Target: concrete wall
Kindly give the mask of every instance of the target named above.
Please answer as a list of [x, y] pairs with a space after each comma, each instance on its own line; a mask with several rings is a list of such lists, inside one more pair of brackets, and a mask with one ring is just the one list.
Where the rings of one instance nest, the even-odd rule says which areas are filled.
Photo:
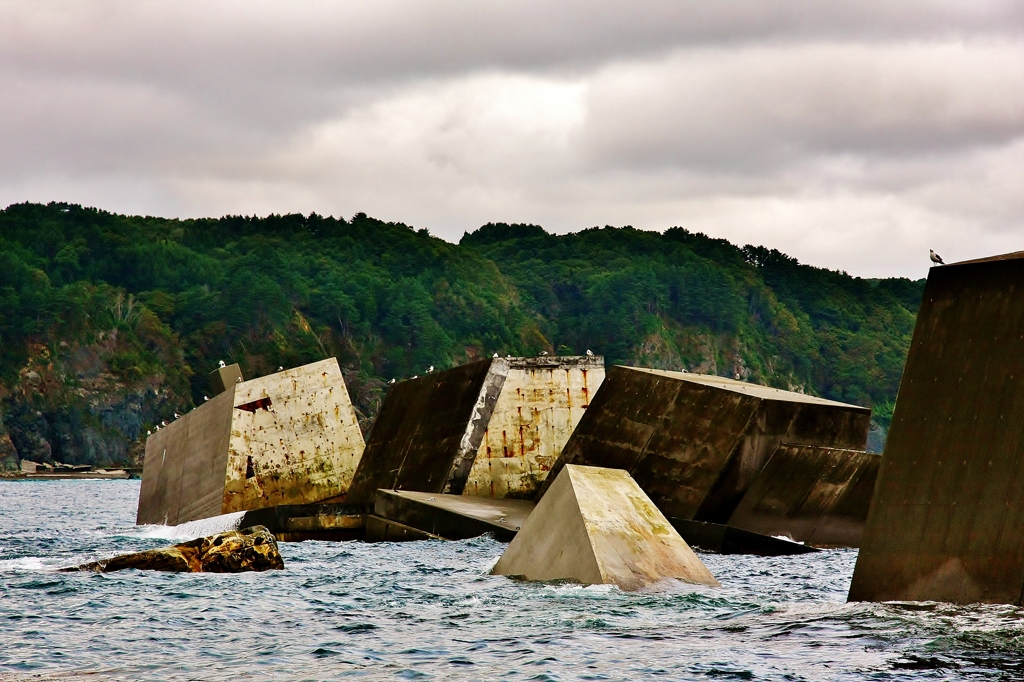
[[363, 437], [336, 359], [332, 358], [238, 384], [234, 392], [232, 426], [223, 493], [223, 513], [283, 504], [307, 504], [346, 493], [364, 449]]
[[604, 379], [604, 361], [602, 357], [563, 357], [516, 358], [509, 360], [509, 370], [480, 445], [463, 491], [464, 495], [494, 498], [531, 498], [553, 465]]
[[711, 376], [616, 366], [609, 369], [603, 383], [538, 493], [538, 499], [565, 463], [625, 469], [668, 517], [725, 523], [770, 455], [784, 442], [863, 449], [871, 417], [868, 409], [781, 390]]
[[282, 504], [308, 503], [345, 493], [363, 449], [362, 437], [337, 362], [331, 359], [231, 386], [207, 402], [148, 437], [137, 523], [177, 524], [230, 512]]
[[205, 518], [221, 514], [231, 425], [234, 391], [232, 387], [194, 410], [155, 432], [147, 438], [142, 482], [136, 524], [156, 524], [173, 525], [200, 518]]
[[850, 590], [850, 601], [929, 600], [963, 603], [982, 602], [1021, 603], [1024, 580], [1024, 416], [1024, 256], [1023, 252], [991, 259], [932, 268], [926, 286]]
[[796, 541], [818, 546], [835, 546], [858, 547], [869, 509], [881, 457], [861, 451], [822, 447], [783, 444], [774, 453], [757, 476], [729, 520], [728, 525], [772, 536], [786, 536]]
[[364, 455], [356, 471], [346, 501], [352, 504], [372, 505], [377, 488], [460, 494], [467, 478], [508, 371], [508, 364], [503, 360], [484, 360], [398, 383], [390, 387], [369, 435]]

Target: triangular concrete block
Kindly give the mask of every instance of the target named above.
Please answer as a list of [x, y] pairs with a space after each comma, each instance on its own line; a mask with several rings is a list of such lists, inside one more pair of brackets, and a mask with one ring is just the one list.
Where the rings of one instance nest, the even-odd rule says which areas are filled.
[[624, 590], [633, 590], [664, 578], [673, 578], [696, 584], [719, 586], [718, 582], [649, 498], [624, 470], [566, 465], [494, 567], [492, 574], [519, 576], [531, 580], [574, 580], [586, 584], [615, 584]]

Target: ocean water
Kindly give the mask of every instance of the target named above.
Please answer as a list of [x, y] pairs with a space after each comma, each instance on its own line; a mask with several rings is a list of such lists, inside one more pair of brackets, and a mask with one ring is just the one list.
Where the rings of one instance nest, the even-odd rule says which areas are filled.
[[1000, 606], [955, 607], [941, 604], [873, 605], [844, 603], [856, 556], [848, 549], [780, 559], [700, 554], [724, 587], [715, 590], [671, 582], [628, 594], [613, 587], [523, 583], [487, 574], [505, 546], [487, 537], [469, 541], [384, 544], [307, 542], [281, 544], [285, 571], [238, 575], [174, 574], [128, 571], [105, 575], [53, 572], [57, 568], [115, 554], [156, 547], [215, 530], [222, 520], [177, 528], [133, 526], [138, 481], [52, 481], [48, 482], [0, 482], [0, 680], [331, 680], [335, 679], [482, 680], [949, 680], [1024, 679], [1024, 610]]

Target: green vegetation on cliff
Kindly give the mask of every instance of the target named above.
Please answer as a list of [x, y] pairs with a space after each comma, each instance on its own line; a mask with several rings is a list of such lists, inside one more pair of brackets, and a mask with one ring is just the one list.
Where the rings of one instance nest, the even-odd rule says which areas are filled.
[[419, 230], [357, 214], [351, 220], [297, 215], [188, 220], [122, 216], [71, 204], [15, 204], [0, 213], [0, 458], [16, 453], [27, 459], [104, 463], [137, 457], [147, 429], [204, 400], [207, 373], [221, 360], [240, 363], [247, 378], [336, 355], [364, 423], [374, 416], [388, 379], [422, 373], [429, 365], [442, 368], [492, 354], [581, 353], [589, 348], [616, 363], [715, 373], [891, 410], [924, 283], [903, 279], [867, 280], [804, 265], [772, 249], [742, 247], [674, 227], [662, 234], [609, 226], [558, 237], [532, 225], [488, 224], [453, 245]]

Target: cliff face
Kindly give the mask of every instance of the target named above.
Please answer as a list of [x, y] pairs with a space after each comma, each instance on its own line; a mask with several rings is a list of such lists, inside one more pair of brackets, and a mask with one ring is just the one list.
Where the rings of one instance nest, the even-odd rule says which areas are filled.
[[128, 345], [118, 329], [100, 332], [91, 343], [56, 342], [55, 347], [35, 343], [30, 349], [28, 360], [4, 398], [0, 434], [0, 467], [17, 470], [19, 458], [38, 462], [103, 465], [139, 464], [143, 455], [146, 431], [175, 412], [188, 410], [191, 402], [186, 391], [176, 390], [163, 372], [149, 373], [130, 380], [117, 366]]

